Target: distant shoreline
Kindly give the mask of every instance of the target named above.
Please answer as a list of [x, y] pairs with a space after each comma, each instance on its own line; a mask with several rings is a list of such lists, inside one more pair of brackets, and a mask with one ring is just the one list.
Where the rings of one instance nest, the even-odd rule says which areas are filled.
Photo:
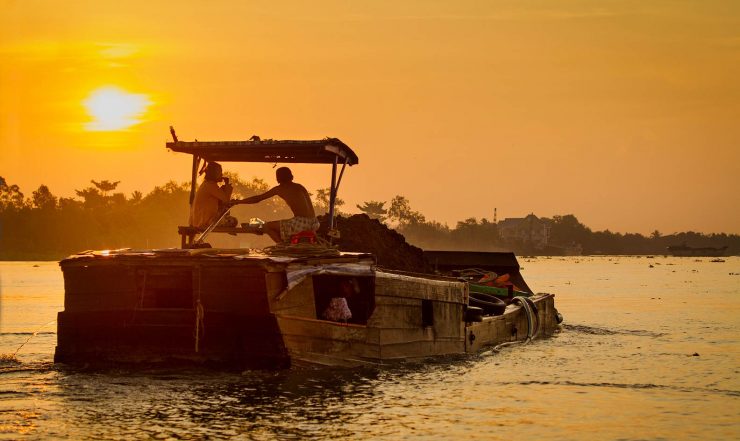
[[[0, 176], [0, 261], [59, 260], [82, 250], [133, 248], [143, 249], [179, 247], [178, 226], [188, 223], [190, 186], [170, 181], [145, 194], [138, 191], [128, 195], [115, 191], [119, 181], [91, 181], [91, 186], [76, 191], [77, 198], [57, 197], [43, 184], [28, 197], [15, 185], [9, 184]], [[669, 247], [682, 246], [695, 249], [724, 249], [724, 255], [740, 255], [740, 234], [685, 232], [666, 234], [656, 230], [648, 235], [592, 230], [571, 214], [538, 217], [533, 213], [520, 218], [487, 219], [468, 218], [451, 225], [427, 219], [423, 214], [413, 209], [407, 198], [397, 194], [391, 201], [369, 201], [357, 206], [361, 214], [338, 213], [342, 218], [366, 224], [370, 220], [396, 232], [408, 243], [424, 250], [511, 251], [518, 255], [669, 255]], [[238, 218], [282, 219], [292, 216], [286, 204], [271, 200], [253, 207], [234, 207], [232, 214]], [[248, 197], [267, 190], [268, 185], [259, 179], [243, 180], [231, 173], [230, 178], [238, 197]], [[266, 240], [220, 237], [218, 244], [227, 248], [267, 246]], [[315, 213], [326, 213], [328, 205], [326, 189], [317, 189], [314, 202]]]

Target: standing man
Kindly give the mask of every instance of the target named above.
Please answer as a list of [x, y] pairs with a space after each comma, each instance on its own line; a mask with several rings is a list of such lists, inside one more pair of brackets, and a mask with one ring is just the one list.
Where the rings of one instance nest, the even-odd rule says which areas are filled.
[[239, 200], [235, 200], [231, 203], [240, 203], [253, 204], [277, 195], [284, 200], [293, 212], [294, 218], [267, 222], [262, 229], [277, 243], [289, 240], [291, 236], [299, 232], [308, 230], [315, 231], [320, 227], [308, 192], [301, 184], [293, 182], [293, 176], [291, 170], [286, 167], [281, 167], [276, 170], [276, 177], [278, 185], [262, 194]]

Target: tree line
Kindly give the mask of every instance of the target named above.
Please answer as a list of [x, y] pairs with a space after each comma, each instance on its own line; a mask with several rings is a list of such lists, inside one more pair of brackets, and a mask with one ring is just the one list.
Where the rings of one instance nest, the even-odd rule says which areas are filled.
[[402, 196], [395, 196], [386, 209], [386, 202], [378, 201], [370, 201], [357, 206], [359, 210], [385, 223], [389, 223], [411, 243], [424, 249], [437, 250], [502, 251], [513, 251], [518, 254], [544, 255], [557, 255], [576, 246], [584, 254], [607, 254], [611, 255], [628, 254], [666, 254], [669, 246], [687, 244], [694, 247], [728, 247], [727, 254], [732, 255], [740, 254], [740, 234], [705, 234], [691, 231], [665, 235], [656, 230], [647, 236], [636, 233], [616, 233], [609, 230], [594, 231], [580, 222], [574, 214], [556, 215], [551, 218], [539, 218], [550, 226], [548, 245], [544, 247], [521, 238], [503, 237], [499, 232], [499, 223], [484, 218], [480, 219], [473, 217], [458, 221], [454, 227], [439, 222], [426, 220], [424, 215], [412, 209], [409, 200]]
[[[118, 181], [92, 180], [90, 186], [75, 191], [75, 197], [56, 197], [46, 185], [41, 185], [27, 197], [17, 185], [9, 184], [0, 176], [0, 260], [35, 260], [58, 259], [82, 250], [129, 248], [139, 249], [177, 247], [180, 243], [176, 226], [188, 224], [190, 184], [171, 181], [156, 187], [146, 195], [136, 190], [129, 195], [117, 191]], [[501, 237], [497, 223], [487, 219], [470, 218], [459, 221], [453, 226], [426, 219], [424, 215], [413, 209], [409, 200], [400, 194], [389, 201], [372, 200], [356, 206], [359, 211], [395, 229], [406, 237], [408, 242], [424, 249], [486, 251], [510, 250], [520, 254], [556, 254], [566, 246], [578, 244], [585, 254], [665, 254], [667, 246], [685, 243], [697, 247], [728, 247], [728, 254], [740, 254], [740, 234], [707, 234], [688, 232], [665, 235], [656, 230], [649, 236], [633, 233], [622, 234], [609, 231], [593, 231], [571, 214], [544, 218], [550, 225], [549, 248], [536, 247], [525, 240]], [[233, 207], [232, 213], [244, 223], [254, 216], [266, 220], [290, 217], [290, 210], [283, 202], [274, 198], [259, 204]], [[244, 198], [266, 191], [270, 186], [262, 179], [243, 180], [238, 175], [226, 173], [234, 188], [234, 197]], [[260, 247], [271, 243], [262, 237], [248, 234], [249, 238], [227, 236], [219, 239], [216, 245], [230, 247], [247, 246]], [[317, 214], [327, 213], [329, 203], [329, 189], [316, 189], [312, 196]], [[344, 200], [337, 199], [337, 213], [343, 215]]]

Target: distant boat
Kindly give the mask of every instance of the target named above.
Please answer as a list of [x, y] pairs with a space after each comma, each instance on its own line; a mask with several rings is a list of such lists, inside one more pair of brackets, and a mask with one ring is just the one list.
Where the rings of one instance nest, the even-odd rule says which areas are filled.
[[717, 257], [724, 256], [728, 246], [720, 247], [692, 247], [685, 244], [666, 247], [671, 255], [682, 257]]

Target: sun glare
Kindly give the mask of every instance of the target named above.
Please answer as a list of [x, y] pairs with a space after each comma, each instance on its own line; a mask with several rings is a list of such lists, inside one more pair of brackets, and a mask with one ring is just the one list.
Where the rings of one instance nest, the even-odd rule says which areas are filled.
[[87, 123], [85, 129], [89, 131], [113, 131], [126, 129], [141, 122], [141, 118], [151, 102], [146, 95], [129, 93], [119, 88], [111, 86], [105, 86], [94, 91], [83, 103], [89, 115], [93, 117], [93, 121]]

